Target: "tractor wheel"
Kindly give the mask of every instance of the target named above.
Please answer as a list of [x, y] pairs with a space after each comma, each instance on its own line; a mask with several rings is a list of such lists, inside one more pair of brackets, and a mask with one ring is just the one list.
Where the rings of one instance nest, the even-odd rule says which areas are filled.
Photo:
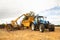
[[35, 27], [33, 23], [31, 25], [31, 30], [34, 31], [35, 29]]
[[44, 32], [44, 28], [45, 29], [43, 24], [40, 24], [39, 26], [39, 30], [40, 32]]
[[55, 31], [55, 29], [54, 25], [50, 25], [49, 30], [50, 31]]

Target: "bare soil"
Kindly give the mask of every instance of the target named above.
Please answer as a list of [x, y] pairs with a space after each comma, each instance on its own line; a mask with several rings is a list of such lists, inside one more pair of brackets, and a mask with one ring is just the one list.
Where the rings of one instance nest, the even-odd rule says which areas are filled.
[[46, 31], [42, 33], [38, 31], [33, 31], [29, 29], [21, 30], [9, 31], [9, 32], [4, 29], [0, 29], [0, 40], [60, 40], [60, 27], [55, 27], [55, 31], [53, 32], [49, 32], [48, 30], [44, 30]]

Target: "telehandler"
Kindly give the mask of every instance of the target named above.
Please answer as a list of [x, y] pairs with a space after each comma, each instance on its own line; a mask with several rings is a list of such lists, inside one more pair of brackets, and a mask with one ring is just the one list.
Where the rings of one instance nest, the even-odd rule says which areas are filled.
[[[26, 27], [30, 27], [31, 22], [34, 20], [34, 12], [30, 11], [30, 13], [27, 13], [22, 15], [14, 20], [12, 20], [10, 24], [7, 24], [5, 25], [7, 30], [14, 30], [12, 29], [18, 27], [18, 29], [20, 29]], [[19, 19], [23, 16], [25, 16], [22, 21], [21, 25], [18, 25], [17, 20], [18, 22], [18, 18]]]

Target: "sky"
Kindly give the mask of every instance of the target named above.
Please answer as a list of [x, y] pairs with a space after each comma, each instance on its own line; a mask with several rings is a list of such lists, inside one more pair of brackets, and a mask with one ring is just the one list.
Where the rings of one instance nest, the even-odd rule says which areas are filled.
[[[57, 10], [55, 10], [53, 8], [60, 6], [60, 0], [0, 0], [0, 23], [6, 23], [6, 22], [10, 22], [12, 20], [16, 19], [18, 16], [21, 16], [22, 14], [24, 14], [30, 11], [34, 11], [35, 12], [35, 14], [39, 14], [39, 15], [47, 16], [47, 20], [49, 20], [50, 22], [54, 24], [60, 24], [59, 22], [60, 22], [59, 20], [60, 20], [59, 16], [60, 17], [60, 12], [58, 12], [58, 9]], [[20, 21], [21, 19], [17, 20]], [[52, 11], [50, 9], [52, 9]], [[47, 12], [46, 10], [48, 10]], [[60, 9], [59, 10], [60, 11]], [[57, 11], [55, 12], [55, 11]], [[54, 14], [54, 13], [56, 13]], [[52, 14], [51, 14], [52, 13]], [[49, 16], [48, 15], [49, 15]], [[54, 21], [55, 20], [55, 21]]]
[[51, 23], [55, 24], [60, 25], [60, 6], [56, 6], [52, 8], [41, 12], [42, 14], [41, 15], [45, 14], [43, 15], [46, 16], [47, 16], [47, 21], [48, 19]]

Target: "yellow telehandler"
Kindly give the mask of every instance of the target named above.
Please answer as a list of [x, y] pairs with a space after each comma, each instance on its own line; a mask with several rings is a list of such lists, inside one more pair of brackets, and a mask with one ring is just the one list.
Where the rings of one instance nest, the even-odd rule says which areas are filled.
[[[14, 30], [12, 29], [17, 27], [19, 29], [26, 27], [28, 27], [29, 28], [31, 23], [34, 21], [34, 12], [30, 11], [30, 13], [27, 13], [22, 15], [14, 20], [12, 20], [10, 24], [7, 24], [5, 25], [7, 30], [9, 31], [10, 30]], [[23, 16], [25, 16], [22, 21], [21, 25], [19, 26], [17, 22], [18, 20], [19, 19]]]

